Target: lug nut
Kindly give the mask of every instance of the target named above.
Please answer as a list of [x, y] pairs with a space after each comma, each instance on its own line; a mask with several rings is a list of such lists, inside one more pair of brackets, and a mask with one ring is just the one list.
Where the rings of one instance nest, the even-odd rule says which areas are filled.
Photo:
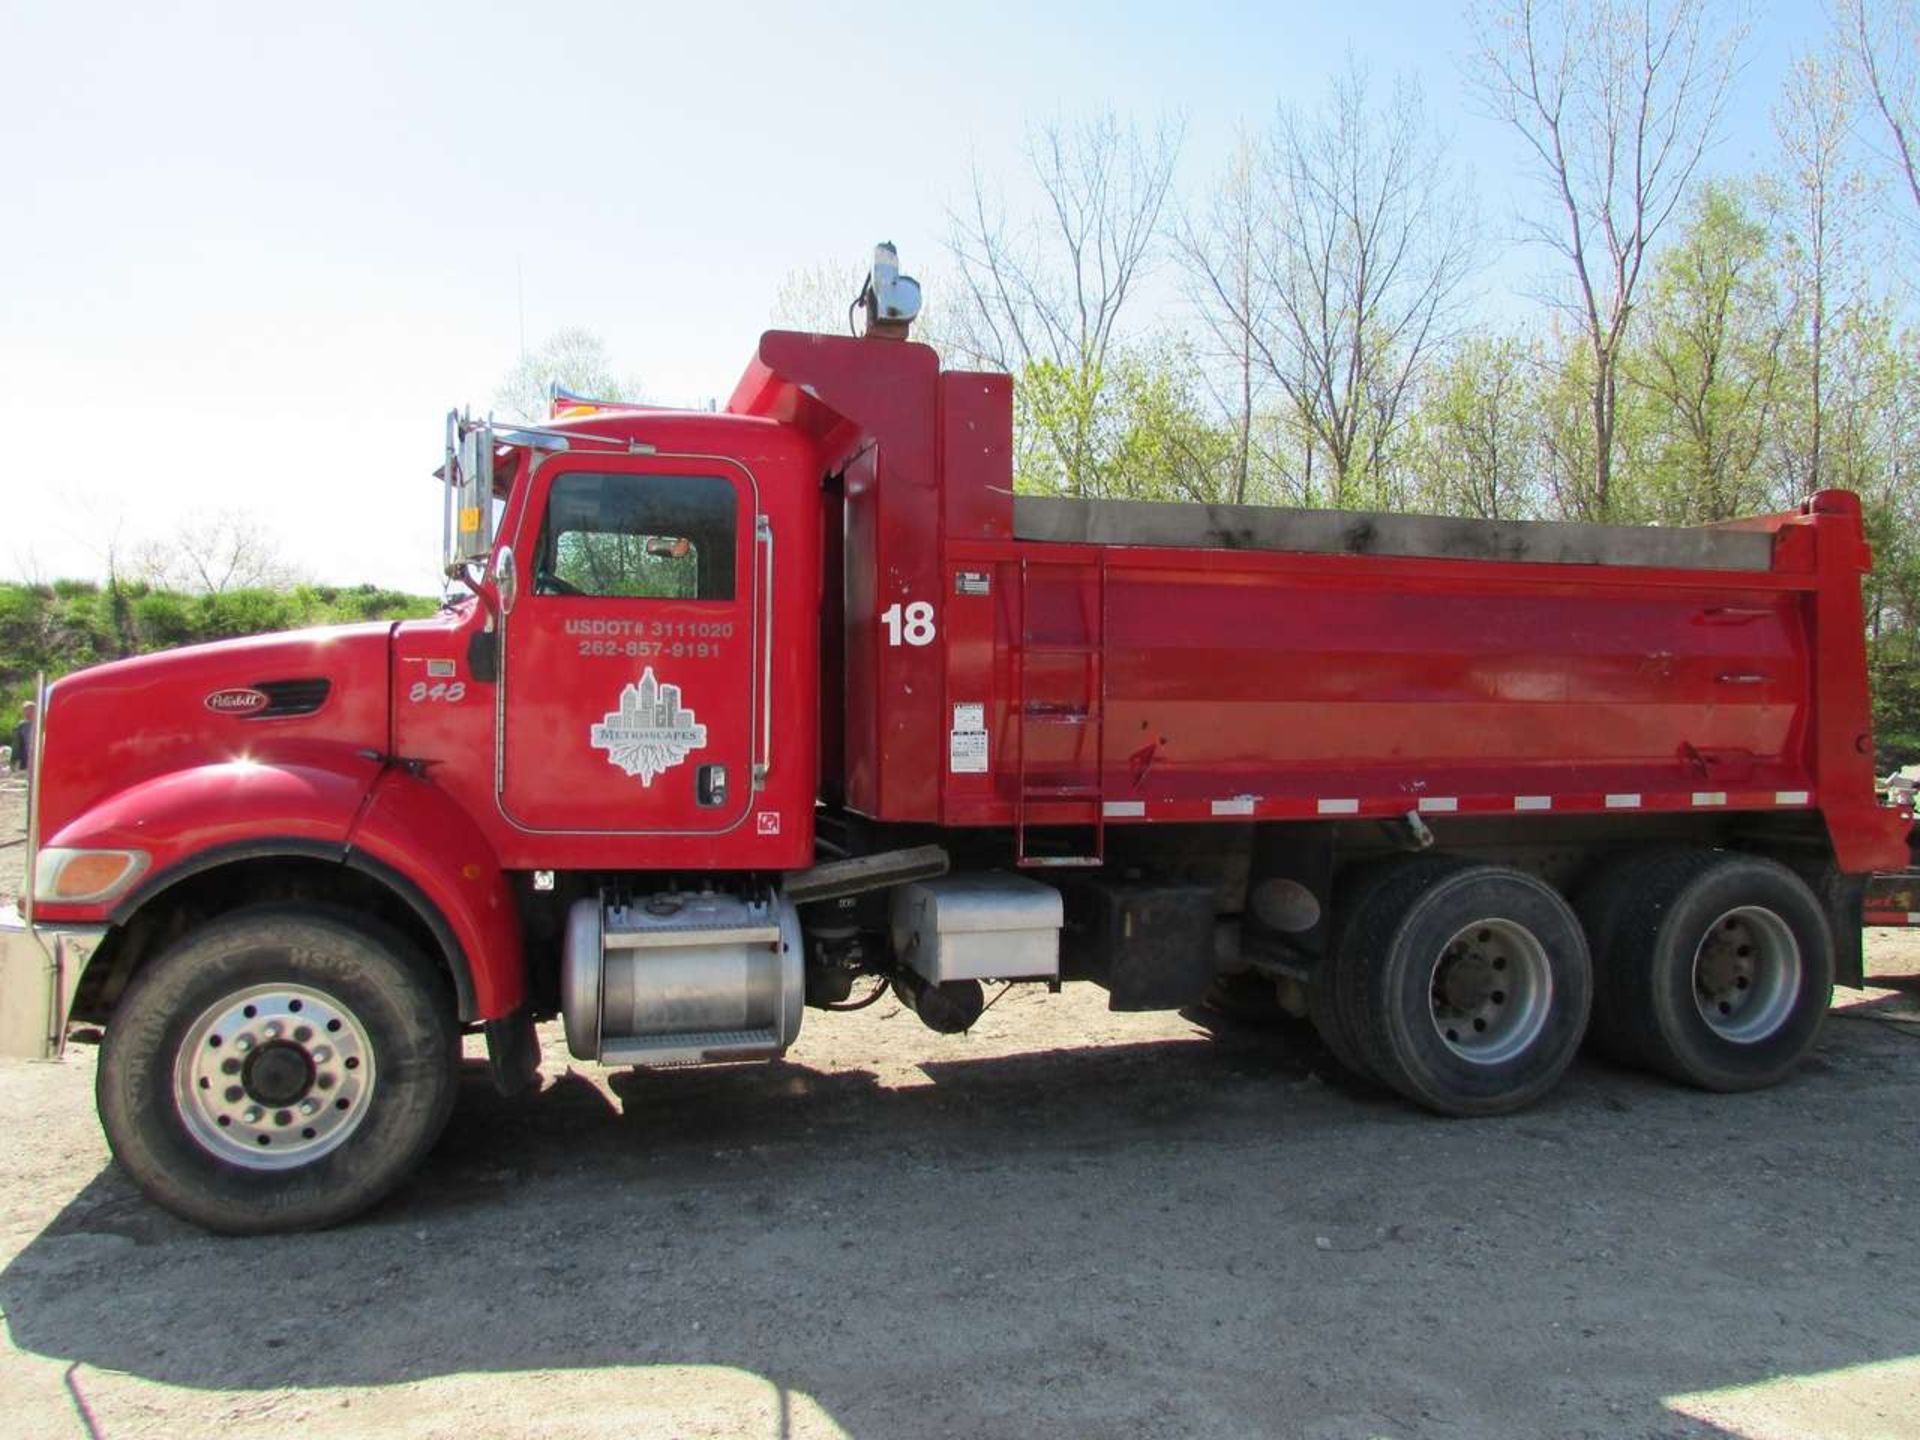
[[250, 1039], [243, 1036], [235, 1040], [235, 1047], [237, 1051], [243, 1054], [248, 1053], [252, 1047], [252, 1043]]
[[315, 1048], [311, 1053], [311, 1059], [315, 1064], [323, 1063], [331, 1058], [331, 1052], [327, 1046], [321, 1046]]
[[258, 1108], [249, 1108], [242, 1116], [244, 1122], [251, 1125], [256, 1124], [260, 1121], [262, 1113]]
[[304, 1116], [309, 1117], [316, 1113], [318, 1106], [311, 1100], [302, 1102], [299, 1107], [300, 1113]]
[[265, 1028], [264, 1033], [268, 1039], [278, 1039], [281, 1034], [281, 1027], [276, 1023], [269, 1023]]

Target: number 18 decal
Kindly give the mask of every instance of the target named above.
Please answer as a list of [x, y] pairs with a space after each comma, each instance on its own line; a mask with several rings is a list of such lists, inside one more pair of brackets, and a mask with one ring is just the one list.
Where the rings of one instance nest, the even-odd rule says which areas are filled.
[[933, 604], [925, 601], [914, 601], [903, 607], [898, 601], [884, 611], [881, 618], [887, 630], [887, 643], [891, 646], [906, 645], [918, 647], [932, 643], [936, 635]]

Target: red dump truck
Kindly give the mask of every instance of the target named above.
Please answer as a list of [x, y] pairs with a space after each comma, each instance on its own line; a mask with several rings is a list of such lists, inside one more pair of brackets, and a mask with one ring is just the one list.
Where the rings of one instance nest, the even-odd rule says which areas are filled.
[[1097, 984], [1120, 1010], [1254, 999], [1310, 1016], [1337, 1061], [1437, 1113], [1486, 1116], [1529, 1104], [1554, 1085], [1582, 1042], [1711, 1091], [1773, 1083], [1808, 1049], [1836, 982], [1858, 979], [1863, 879], [1904, 862], [1907, 818], [1876, 803], [1859, 587], [1870, 560], [1854, 496], [1824, 491], [1790, 513], [1697, 529], [1647, 529], [1016, 496], [1009, 376], [949, 370], [906, 334], [918, 296], [883, 246], [867, 289], [863, 337], [766, 333], [720, 414], [562, 400], [551, 424], [505, 427], [450, 416], [445, 481], [450, 599], [436, 618], [258, 637], [104, 664], [52, 684], [40, 708], [28, 892], [0, 929], [0, 1040], [11, 1053], [50, 1054], [73, 1022], [104, 1027], [97, 1104], [114, 1155], [153, 1200], [216, 1231], [266, 1231], [336, 1223], [389, 1191], [430, 1149], [451, 1109], [461, 1035], [484, 1034], [495, 1081], [509, 1093], [537, 1082], [536, 1021], [559, 1017], [574, 1056], [621, 1067], [740, 1062], [782, 1055], [810, 1006], [835, 1010], [889, 990], [935, 1031], [967, 1029], [990, 981]]

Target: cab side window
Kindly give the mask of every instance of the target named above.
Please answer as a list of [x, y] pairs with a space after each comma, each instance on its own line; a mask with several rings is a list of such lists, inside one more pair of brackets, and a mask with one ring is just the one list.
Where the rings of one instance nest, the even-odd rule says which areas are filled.
[[735, 487], [721, 477], [584, 473], [572, 472], [559, 476], [551, 487], [538, 552], [534, 589], [536, 594], [707, 600], [734, 599], [737, 520]]

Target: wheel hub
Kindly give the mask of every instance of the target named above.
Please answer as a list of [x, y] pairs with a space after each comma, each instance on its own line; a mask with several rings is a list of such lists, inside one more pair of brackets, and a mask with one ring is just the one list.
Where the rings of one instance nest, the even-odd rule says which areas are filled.
[[1532, 1045], [1547, 1021], [1552, 995], [1552, 975], [1544, 947], [1531, 930], [1511, 919], [1486, 919], [1464, 927], [1446, 944], [1434, 965], [1429, 988], [1430, 1018], [1441, 1038], [1456, 1055], [1477, 1064], [1498, 1064], [1510, 1059]]
[[296, 1042], [272, 1041], [256, 1050], [243, 1061], [241, 1083], [248, 1097], [265, 1105], [280, 1106], [297, 1103], [309, 1093], [318, 1075], [310, 1051]]
[[253, 1170], [280, 1170], [311, 1162], [342, 1144], [359, 1126], [376, 1084], [373, 1049], [362, 1021], [336, 997], [304, 985], [254, 986], [223, 998], [207, 1008], [188, 1028], [175, 1062], [174, 1099], [181, 1121], [194, 1140], [218, 1158]]
[[1726, 912], [1706, 932], [1696, 950], [1692, 975], [1694, 1001], [1701, 1018], [1721, 1038], [1740, 1044], [1756, 1043], [1776, 1033], [1793, 1012], [1801, 983], [1802, 964], [1798, 942], [1784, 920], [1776, 913], [1757, 905]]

